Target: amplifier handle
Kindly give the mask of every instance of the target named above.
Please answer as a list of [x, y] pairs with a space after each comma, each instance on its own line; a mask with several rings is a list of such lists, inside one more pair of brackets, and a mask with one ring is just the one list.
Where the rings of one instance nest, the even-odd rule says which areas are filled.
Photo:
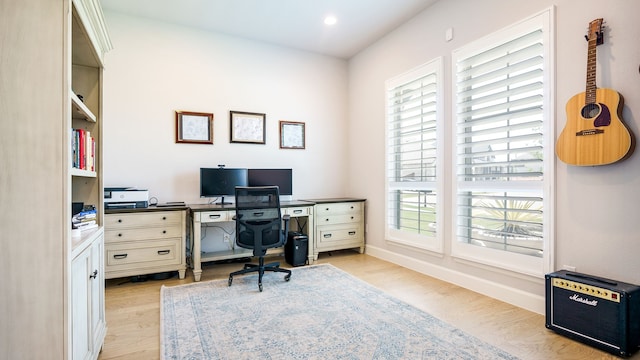
[[616, 286], [619, 284], [618, 283], [605, 280], [581, 274], [575, 273], [567, 273], [566, 275], [577, 278], [590, 280], [596, 282], [604, 283], [611, 286]]

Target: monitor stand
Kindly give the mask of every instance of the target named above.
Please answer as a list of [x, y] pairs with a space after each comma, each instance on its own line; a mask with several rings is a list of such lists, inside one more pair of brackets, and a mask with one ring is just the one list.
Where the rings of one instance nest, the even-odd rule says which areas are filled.
[[224, 196], [221, 196], [221, 198], [220, 202], [214, 203], [217, 205], [231, 205], [234, 203], [229, 202], [225, 202], [224, 200]]

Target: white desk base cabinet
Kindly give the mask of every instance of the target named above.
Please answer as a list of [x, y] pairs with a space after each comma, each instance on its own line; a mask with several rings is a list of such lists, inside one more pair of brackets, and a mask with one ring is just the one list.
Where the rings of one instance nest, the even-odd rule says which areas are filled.
[[152, 207], [144, 209], [128, 209], [108, 210], [105, 216], [105, 275], [107, 279], [112, 278], [150, 274], [171, 271], [178, 271], [179, 279], [184, 279], [186, 272], [186, 207], [168, 208], [159, 208]]
[[364, 253], [365, 249], [364, 222], [365, 224], [365, 200], [352, 198], [337, 198], [335, 199], [319, 199], [305, 200], [315, 203], [314, 213], [315, 215], [315, 240], [313, 243], [313, 260], [316, 261], [320, 252], [324, 252], [345, 249], [357, 248], [360, 253]]

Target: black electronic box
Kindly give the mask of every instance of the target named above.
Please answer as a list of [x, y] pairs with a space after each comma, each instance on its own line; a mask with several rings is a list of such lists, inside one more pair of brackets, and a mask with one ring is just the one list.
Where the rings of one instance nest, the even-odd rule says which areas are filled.
[[287, 241], [285, 245], [285, 258], [286, 262], [293, 266], [302, 266], [306, 264], [308, 251], [308, 236], [300, 232], [290, 231], [288, 235]]

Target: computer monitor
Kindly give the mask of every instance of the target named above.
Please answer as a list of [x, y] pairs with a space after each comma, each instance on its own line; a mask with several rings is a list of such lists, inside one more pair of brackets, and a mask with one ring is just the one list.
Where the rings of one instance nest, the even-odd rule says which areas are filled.
[[200, 197], [209, 198], [214, 198], [218, 197], [222, 199], [216, 204], [231, 204], [224, 201], [224, 197], [227, 196], [233, 197], [235, 194], [235, 186], [248, 186], [248, 171], [244, 168], [200, 168]]
[[248, 169], [248, 180], [249, 186], [271, 186], [275, 185], [279, 187], [279, 192], [281, 196], [292, 196], [292, 169]]

